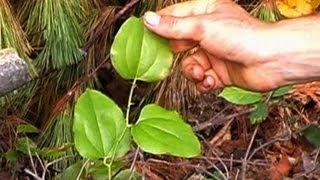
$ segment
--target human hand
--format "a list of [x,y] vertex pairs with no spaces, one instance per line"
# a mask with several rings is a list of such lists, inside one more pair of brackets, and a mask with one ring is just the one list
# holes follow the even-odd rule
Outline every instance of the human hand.
[[170,43],[174,52],[185,51],[198,46],[197,51],[183,60],[182,66],[183,72],[188,79],[196,83],[198,90],[205,92],[218,88],[231,85],[235,85],[247,89],[257,91],[266,91],[271,90],[283,85],[283,78],[278,61],[274,60],[268,56],[268,52],[264,47],[264,30],[268,29],[268,25],[254,18],[243,9],[235,3],[229,0],[195,0],[181,3],[170,6],[161,10],[156,13],[148,12],[144,15],[145,24],[150,30],[170,40]]

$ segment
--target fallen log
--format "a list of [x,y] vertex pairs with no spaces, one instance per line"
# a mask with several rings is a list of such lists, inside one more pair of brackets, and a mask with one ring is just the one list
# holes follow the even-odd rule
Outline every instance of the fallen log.
[[6,95],[8,93],[22,86],[31,80],[27,63],[22,59],[21,59],[15,49],[4,49],[0,51],[0,96]]

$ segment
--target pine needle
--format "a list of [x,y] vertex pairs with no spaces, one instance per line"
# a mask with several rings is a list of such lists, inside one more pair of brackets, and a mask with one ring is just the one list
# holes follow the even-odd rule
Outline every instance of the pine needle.
[[282,16],[275,5],[274,1],[272,0],[262,0],[259,5],[251,11],[251,14],[263,21],[268,22],[275,22],[280,20]]
[[44,70],[58,69],[63,68],[69,65],[73,65],[77,63],[81,60],[81,53],[80,49],[83,41],[82,30],[79,19],[82,19],[83,11],[80,0],[54,0],[56,1],[48,0],[38,0],[33,9],[26,27],[27,33],[31,38],[32,45],[43,48],[41,52],[36,59],[37,65]]
[[[49,125],[44,131],[43,135],[39,137],[39,143],[40,147],[47,147],[52,148],[65,146],[63,145],[68,144],[72,144],[73,140],[72,132],[73,116],[73,105],[69,104],[65,110],[57,114],[52,116],[50,122],[53,123]],[[63,170],[75,162],[75,158],[69,158],[61,161],[55,164],[54,167],[56,169]],[[65,152],[65,156],[75,156],[76,152],[71,148]],[[54,160],[57,158],[53,156],[54,157],[47,157],[46,159],[50,161]]]
[[32,64],[31,60],[28,56],[32,49],[28,42],[22,29],[19,23],[12,13],[11,7],[8,1],[6,0],[0,0],[0,49],[11,48],[12,48],[16,49],[20,56],[28,63],[31,75],[34,76],[36,75],[36,72]]

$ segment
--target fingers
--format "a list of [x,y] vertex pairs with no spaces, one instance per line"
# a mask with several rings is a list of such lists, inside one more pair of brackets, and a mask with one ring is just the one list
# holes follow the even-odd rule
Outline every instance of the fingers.
[[191,49],[197,46],[198,43],[196,41],[188,40],[171,40],[170,43],[170,45],[172,49],[175,53],[186,51]]
[[209,69],[209,70],[205,72],[204,80],[200,82],[197,83],[196,86],[199,91],[205,93],[213,90],[216,89],[224,87],[224,84],[222,83],[220,79],[216,73],[213,69]]
[[184,40],[192,40],[197,41],[201,40],[205,30],[202,22],[200,17],[183,17],[165,16],[161,16],[153,12],[147,12],[144,17],[144,23],[148,29],[159,35],[169,39]]
[[[218,76],[217,72],[213,69],[211,61],[208,57],[205,51],[204,51],[200,49],[198,51],[191,55],[185,58],[182,63],[182,69],[184,74],[187,79],[191,81],[196,83],[196,85],[197,89],[201,92],[208,92],[214,89],[220,88],[226,85],[222,82],[221,77]],[[217,59],[211,59],[214,60],[219,60]],[[214,67],[216,68],[214,69],[218,68],[220,67]],[[225,73],[227,72],[222,72]]]
[[198,51],[191,55],[185,58],[182,63],[182,70],[186,78],[191,81],[196,82],[203,81],[205,75],[205,71],[207,71],[211,66],[209,61],[206,55],[202,50],[198,50]]
[[205,0],[207,1],[199,0],[194,0],[192,1],[188,1],[176,4],[165,8],[157,12],[160,15],[172,16],[176,17],[180,17],[193,16],[207,14],[212,13],[216,7],[218,3],[216,3],[222,0]]

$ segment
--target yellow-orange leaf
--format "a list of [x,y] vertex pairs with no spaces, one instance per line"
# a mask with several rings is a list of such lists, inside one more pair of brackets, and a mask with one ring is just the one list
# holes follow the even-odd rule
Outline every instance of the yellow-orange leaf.
[[286,17],[290,18],[294,18],[302,16],[308,15],[314,12],[316,8],[320,5],[320,0],[276,0],[276,5],[281,14]]

